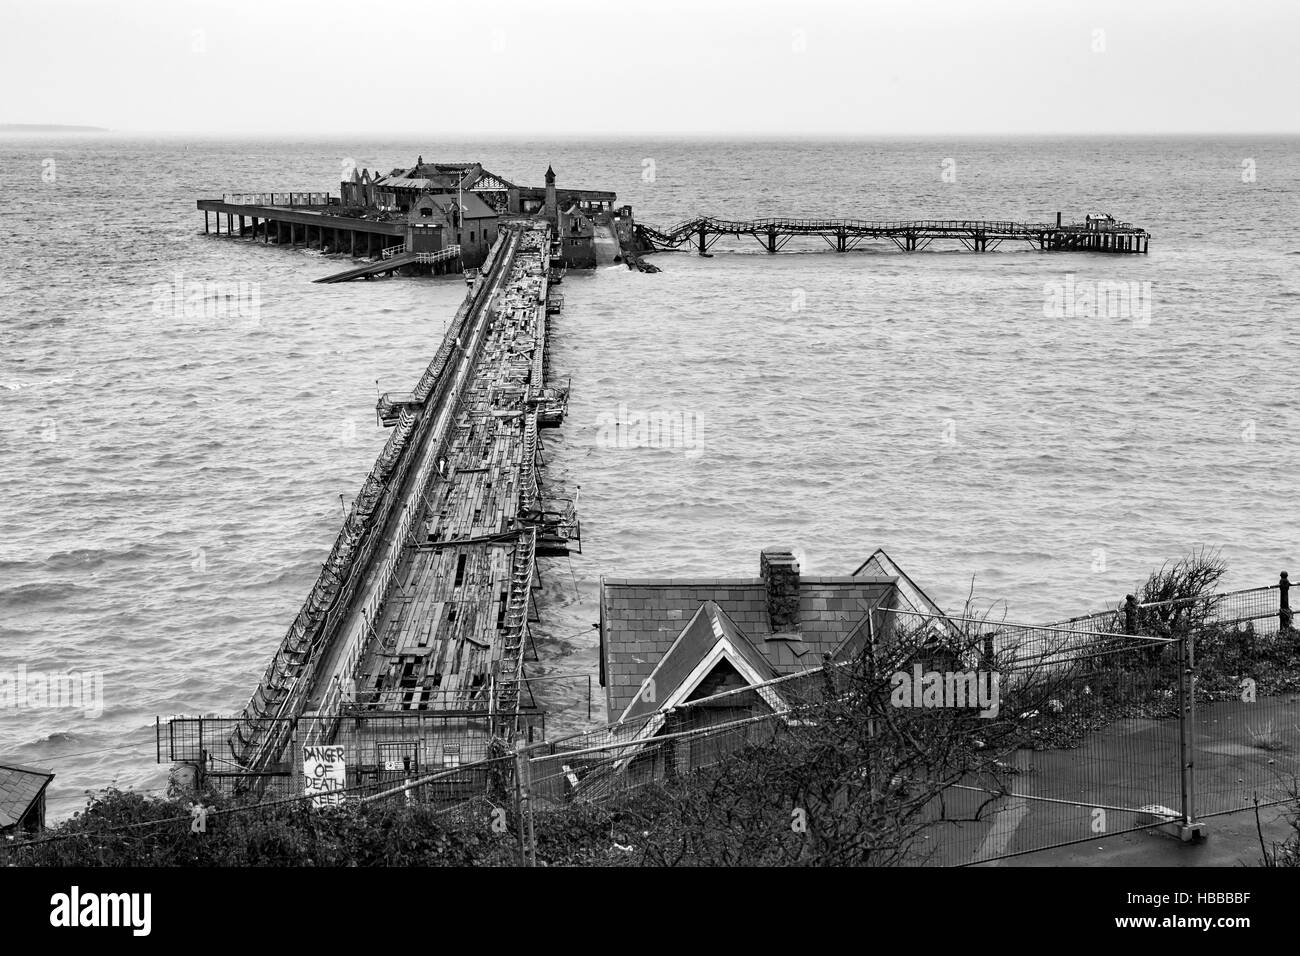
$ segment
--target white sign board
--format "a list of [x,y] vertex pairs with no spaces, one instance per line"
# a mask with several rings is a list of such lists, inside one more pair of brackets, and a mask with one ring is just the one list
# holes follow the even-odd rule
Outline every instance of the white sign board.
[[304,794],[313,797],[313,805],[317,807],[338,806],[345,802],[346,770],[345,747],[333,746],[303,746],[303,768]]

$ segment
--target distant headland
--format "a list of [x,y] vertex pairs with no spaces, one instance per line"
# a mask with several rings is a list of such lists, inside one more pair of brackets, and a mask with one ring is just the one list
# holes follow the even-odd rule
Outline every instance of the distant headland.
[[84,125],[40,124],[22,124],[0,123],[0,134],[11,133],[52,133],[75,132],[109,132],[108,128]]

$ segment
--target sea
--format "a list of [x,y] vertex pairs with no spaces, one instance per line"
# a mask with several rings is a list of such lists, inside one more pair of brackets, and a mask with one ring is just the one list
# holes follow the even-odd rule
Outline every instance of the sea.
[[[639,221],[665,227],[694,216],[1055,221],[1107,214],[1150,230],[1149,255],[1043,253],[1013,242],[982,255],[945,242],[912,254],[875,242],[839,255],[818,239],[793,241],[774,256],[751,239],[719,241],[705,258],[683,250],[649,257],[663,271],[645,274],[617,264],[567,274],[550,341],[552,378],[571,382],[569,416],[544,442],[547,483],[579,498],[583,553],[545,561],[537,663],[529,666],[553,737],[606,719],[596,670],[601,576],[756,577],[762,548],[793,549],[805,575],[847,575],[881,547],[941,606],[1037,624],[1113,606],[1157,568],[1201,548],[1217,549],[1229,568],[1224,587],[1265,586],[1296,564],[1297,373],[1300,339],[1300,139],[1272,137],[789,140],[235,139],[107,134],[9,136],[0,140],[0,761],[51,769],[50,817],[68,816],[106,787],[158,792],[166,786],[166,718],[239,711],[307,593],[387,433],[374,420],[376,392],[409,388],[431,357],[466,289],[459,276],[313,285],[349,259],[207,234],[195,200],[237,191],[332,191],[353,166],[386,172],[417,160],[474,161],[514,182],[539,186],[550,164],[560,185],[614,190]],[[62,681],[85,692],[56,706],[44,692]]]

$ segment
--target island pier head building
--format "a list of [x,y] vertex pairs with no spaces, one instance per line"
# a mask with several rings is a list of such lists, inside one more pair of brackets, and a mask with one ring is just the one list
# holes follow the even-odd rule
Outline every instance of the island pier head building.
[[519,186],[475,163],[426,163],[421,156],[414,166],[382,175],[365,170],[354,170],[351,179],[340,184],[340,205],[345,214],[404,216],[408,225],[408,249],[419,252],[436,252],[452,244],[460,245],[466,266],[480,265],[496,236],[499,219],[515,216],[539,216],[549,220],[563,241],[561,251],[567,266],[582,267],[596,266],[595,238],[599,223],[611,223],[617,194],[612,191],[558,188],[553,168],[547,168],[544,187]]
[[308,192],[237,193],[196,202],[205,215],[205,231],[260,239],[265,243],[302,245],[361,258],[391,260],[405,271],[443,271],[481,266],[497,236],[501,220],[517,217],[543,217],[551,223],[558,241],[555,252],[564,265],[582,268],[620,259],[619,224],[631,223],[631,208],[615,209],[616,195],[613,191],[559,188],[553,168],[547,168],[544,185],[534,187],[517,185],[475,163],[426,163],[421,156],[413,166],[384,174],[356,168],[340,185],[339,196]]

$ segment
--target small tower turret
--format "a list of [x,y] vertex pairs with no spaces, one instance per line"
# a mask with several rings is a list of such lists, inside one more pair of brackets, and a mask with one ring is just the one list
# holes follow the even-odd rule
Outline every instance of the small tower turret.
[[558,208],[555,184],[556,177],[553,169],[549,164],[545,176],[545,203],[543,211],[543,215],[558,227]]

